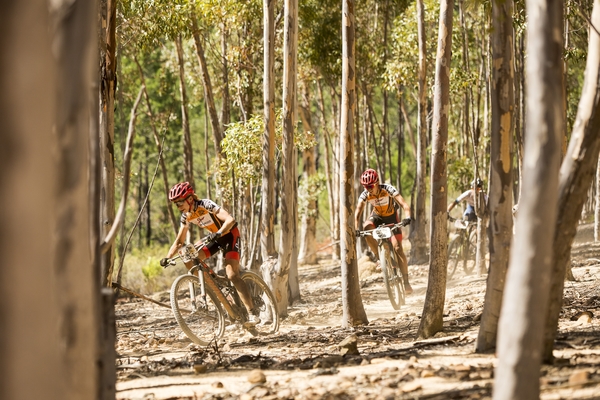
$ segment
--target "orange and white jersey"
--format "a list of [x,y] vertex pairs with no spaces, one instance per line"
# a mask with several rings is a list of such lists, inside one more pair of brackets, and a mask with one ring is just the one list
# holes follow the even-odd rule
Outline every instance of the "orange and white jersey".
[[384,217],[392,215],[395,213],[395,202],[394,197],[399,194],[398,190],[394,186],[387,184],[379,184],[380,190],[377,195],[372,194],[365,190],[360,194],[359,201],[367,202],[373,206],[373,212],[378,215]]
[[195,200],[195,210],[193,211],[182,214],[180,221],[182,225],[186,225],[188,223],[192,223],[208,230],[211,232],[217,232],[223,225],[224,221],[221,220],[215,215],[219,212],[220,208],[216,203],[208,199]]

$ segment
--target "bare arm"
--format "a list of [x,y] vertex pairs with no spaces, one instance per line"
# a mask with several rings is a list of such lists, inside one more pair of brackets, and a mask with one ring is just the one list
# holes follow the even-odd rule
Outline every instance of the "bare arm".
[[168,252],[167,257],[168,258],[170,258],[174,256],[180,248],[184,245],[186,236],[188,231],[188,226],[182,224],[179,230],[175,240]]
[[216,214],[215,214],[218,219],[223,221],[223,225],[222,226],[219,230],[220,235],[223,235],[229,233],[229,232],[235,224],[236,222],[232,215],[223,208],[221,206]]
[[394,196],[395,201],[403,208],[404,212],[405,218],[411,218],[411,212],[410,207],[403,198],[400,194],[396,194],[398,195]]
[[449,212],[459,203],[455,200],[451,202],[448,206],[447,211]]

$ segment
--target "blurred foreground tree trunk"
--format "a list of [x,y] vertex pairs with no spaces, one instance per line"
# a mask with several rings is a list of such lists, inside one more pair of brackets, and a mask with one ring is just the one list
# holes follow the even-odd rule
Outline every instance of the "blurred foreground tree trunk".
[[557,212],[558,180],[564,124],[563,113],[564,93],[562,85],[555,85],[563,76],[563,38],[559,33],[563,32],[563,3],[550,0],[528,0],[527,81],[527,140],[525,145],[522,182],[525,188],[519,200],[519,212],[516,222],[515,238],[512,248],[498,330],[498,364],[495,375],[494,400],[526,400],[540,398],[540,372],[545,320],[548,304],[552,259],[547,255],[552,254]]
[[[111,359],[102,359],[101,284],[103,277],[98,260],[99,200],[98,192],[90,192],[90,180],[99,179],[97,158],[92,172],[89,165],[91,129],[95,135],[94,155],[98,156],[98,87],[92,84],[98,80],[98,69],[95,3],[85,1],[55,2],[10,0],[4,3],[0,19],[0,116],[0,232],[5,240],[0,242],[0,252],[8,268],[0,268],[0,292],[2,328],[0,332],[0,392],[5,399],[83,400],[115,398],[114,345]],[[43,195],[44,207],[31,207],[31,200]],[[22,219],[24,214],[35,224],[34,229]],[[101,380],[107,376],[108,387]]]
[[[576,119],[569,145],[560,170],[558,207],[560,211],[555,232],[552,265],[550,300],[548,314],[545,327],[545,335],[543,355],[544,362],[551,362],[553,358],[552,352],[558,327],[558,321],[562,304],[565,274],[568,268],[573,240],[576,234],[578,222],[586,199],[588,190],[594,177],[600,146],[600,86],[600,36],[595,28],[591,27],[589,31],[589,41],[587,61],[583,88]],[[600,0],[594,0],[591,22],[595,27],[600,27]]]

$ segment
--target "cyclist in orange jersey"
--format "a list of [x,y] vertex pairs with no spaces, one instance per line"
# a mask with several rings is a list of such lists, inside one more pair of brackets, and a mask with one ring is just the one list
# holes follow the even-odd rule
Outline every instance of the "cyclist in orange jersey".
[[[365,189],[359,197],[355,215],[355,227],[358,232],[361,228],[361,216],[364,208],[367,203],[373,205],[373,210],[370,216],[366,219],[362,225],[362,230],[371,230],[381,225],[398,223],[399,220],[395,205],[396,203],[401,206],[405,214],[405,219],[401,221],[409,224],[411,220],[411,211],[409,206],[395,187],[388,184],[380,184],[378,175],[376,171],[372,169],[366,169],[361,176],[361,183]],[[406,293],[411,294],[413,290],[409,282],[407,259],[402,247],[402,231],[391,238],[393,247],[400,259],[400,268],[404,283]],[[365,236],[368,246],[378,260],[378,246],[376,240],[370,236]]]
[[[239,264],[239,240],[240,236],[236,221],[231,214],[210,199],[199,199],[188,182],[182,182],[173,186],[169,193],[169,200],[173,202],[182,213],[178,234],[165,259],[161,260],[161,265],[166,266],[169,258],[173,257],[184,244],[190,223],[194,224],[209,231],[208,242],[198,253],[200,259],[205,260],[223,248],[224,260],[227,277],[233,284],[239,294],[242,301],[248,310],[249,316],[248,322],[252,324],[259,324],[258,310],[253,310],[253,303],[246,284],[240,277]],[[191,264],[185,267],[191,268]]]

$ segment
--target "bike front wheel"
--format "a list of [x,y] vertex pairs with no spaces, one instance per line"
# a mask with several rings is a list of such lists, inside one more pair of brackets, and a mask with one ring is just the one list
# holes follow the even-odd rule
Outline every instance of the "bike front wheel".
[[259,335],[264,335],[276,333],[279,328],[279,318],[276,301],[272,292],[262,278],[257,274],[251,271],[243,271],[239,274],[245,283],[252,299],[254,309],[257,310],[260,322],[253,327]]
[[196,276],[187,274],[179,277],[173,283],[170,294],[171,307],[173,311],[175,318],[180,327],[187,337],[197,344],[205,347],[223,336],[225,325],[224,312],[220,303],[216,296],[210,288],[205,286],[206,297],[201,294],[200,280]]
[[[393,308],[398,311],[401,306],[405,302],[404,289],[402,278],[399,272],[399,264],[394,250],[388,242],[383,242],[380,246],[379,250],[380,264],[387,293]],[[392,261],[396,261],[396,266],[393,265]]]

